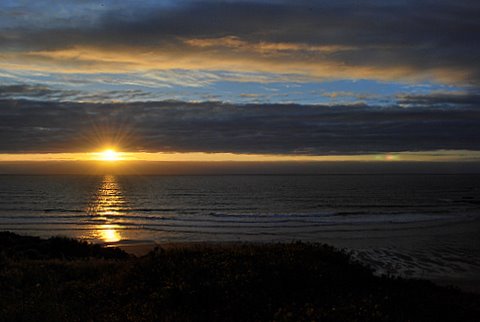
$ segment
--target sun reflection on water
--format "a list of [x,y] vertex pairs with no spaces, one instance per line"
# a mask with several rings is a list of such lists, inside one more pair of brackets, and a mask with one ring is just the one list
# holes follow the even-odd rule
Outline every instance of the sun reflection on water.
[[122,220],[122,212],[128,209],[126,201],[121,187],[118,182],[116,177],[112,175],[105,175],[92,200],[88,206],[87,212],[94,220],[99,222],[93,228],[89,235],[93,238],[108,243],[115,243],[120,241],[123,239],[119,229],[121,226],[115,223]]
[[99,230],[101,237],[102,240],[108,243],[112,243],[119,242],[122,238],[120,234],[116,229],[115,231],[116,226],[112,225],[104,225],[101,230]]

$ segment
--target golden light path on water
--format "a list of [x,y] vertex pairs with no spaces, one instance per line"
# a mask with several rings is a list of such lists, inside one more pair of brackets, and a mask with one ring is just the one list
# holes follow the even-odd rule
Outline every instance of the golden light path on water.
[[115,243],[122,240],[122,236],[119,229],[120,225],[112,223],[112,217],[121,217],[122,211],[127,209],[125,198],[122,189],[114,175],[105,175],[95,194],[95,195],[88,207],[87,213],[95,219],[99,221],[99,224],[94,227],[87,238],[93,238],[108,243]]

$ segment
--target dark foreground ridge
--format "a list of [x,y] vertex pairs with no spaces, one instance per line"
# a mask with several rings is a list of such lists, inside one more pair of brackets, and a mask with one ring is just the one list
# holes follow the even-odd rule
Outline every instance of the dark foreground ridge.
[[352,260],[348,254],[326,245],[298,243],[288,244],[263,244],[207,245],[176,248],[158,248],[143,257],[130,256],[119,249],[111,249],[63,238],[53,238],[46,240],[5,232],[0,234],[0,321],[7,321],[390,321],[480,321],[480,296],[438,286],[426,281],[374,276],[369,269]]

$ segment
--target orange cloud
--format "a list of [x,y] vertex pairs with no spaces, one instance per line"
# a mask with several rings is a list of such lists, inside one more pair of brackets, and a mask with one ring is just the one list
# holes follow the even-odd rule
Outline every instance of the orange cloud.
[[263,54],[277,54],[283,52],[303,51],[308,52],[312,52],[318,54],[323,54],[332,53],[349,50],[355,50],[355,47],[351,46],[332,45],[316,46],[300,43],[270,42],[263,41],[255,43],[250,43],[234,36],[226,36],[228,37],[212,38],[190,39],[183,40],[186,44],[195,47],[200,47],[204,48],[213,47],[226,47],[240,50],[257,52]]
[[373,66],[356,64],[348,64],[334,57],[336,53],[356,51],[356,48],[347,46],[314,46],[296,43],[248,42],[235,37],[223,37],[210,39],[184,39],[182,43],[172,44],[161,47],[126,47],[76,46],[64,49],[7,53],[0,53],[0,68],[8,70],[24,70],[66,73],[125,73],[175,69],[196,70],[224,70],[233,72],[285,74],[291,74],[295,81],[299,81],[299,75],[306,81],[334,79],[364,79],[417,81],[434,80],[446,83],[457,83],[469,78],[469,71],[457,68],[440,67],[422,70],[406,65]]

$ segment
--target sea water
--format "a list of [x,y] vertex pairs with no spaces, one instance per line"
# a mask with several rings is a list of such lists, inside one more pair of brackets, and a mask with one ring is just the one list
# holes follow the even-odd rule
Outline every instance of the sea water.
[[0,229],[44,237],[60,235],[113,245],[188,242],[288,242],[292,241],[323,242],[354,251],[355,257],[367,262],[381,272],[420,277],[446,277],[480,279],[480,175],[417,175],[384,175],[242,176],[80,176],[74,175],[34,176],[6,175],[0,177]]

